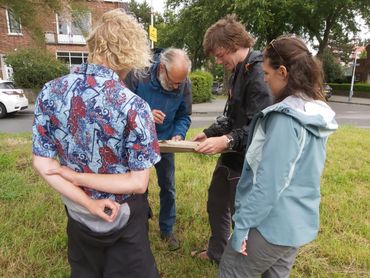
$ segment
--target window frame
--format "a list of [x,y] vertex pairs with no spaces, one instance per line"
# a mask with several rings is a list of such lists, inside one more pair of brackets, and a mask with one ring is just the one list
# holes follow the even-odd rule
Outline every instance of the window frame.
[[[88,53],[87,51],[77,51],[59,50],[61,51],[56,51],[55,56],[56,54],[56,59],[63,62],[66,60],[62,60],[58,58],[68,58],[68,64],[67,64],[70,70],[74,69],[72,68],[79,65],[82,63],[87,63]],[[80,58],[77,56],[72,55],[75,54],[81,54],[81,56],[82,62],[78,64],[72,64],[71,61],[74,58]],[[68,56],[64,55],[63,56],[59,56],[60,53],[68,53]]]
[[[63,24],[63,16],[57,13],[55,14],[56,18],[57,38],[58,43],[61,44],[79,44],[86,45],[86,39],[84,35],[82,34],[73,34],[73,29],[74,31],[73,24],[74,24],[73,20],[71,21],[64,22],[65,25],[66,23],[67,30],[66,34],[64,34],[60,33],[61,28],[60,27],[61,24]],[[90,10],[87,14],[89,18],[88,17],[89,32],[91,31],[92,25],[92,14]]]
[[[14,16],[14,14],[11,10],[7,9],[6,10],[6,17],[7,23],[8,35],[12,35],[23,36],[22,29],[22,27],[21,22],[16,20]],[[19,32],[12,32],[12,25],[14,28],[14,23],[11,24],[11,18],[18,26],[19,24]]]

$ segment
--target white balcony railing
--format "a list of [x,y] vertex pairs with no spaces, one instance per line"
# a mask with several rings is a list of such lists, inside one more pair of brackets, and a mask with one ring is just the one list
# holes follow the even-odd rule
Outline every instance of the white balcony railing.
[[58,34],[58,41],[56,41],[60,44],[80,44],[84,45],[86,44],[86,40],[85,40],[84,36],[80,35],[67,34],[67,35],[62,34]]

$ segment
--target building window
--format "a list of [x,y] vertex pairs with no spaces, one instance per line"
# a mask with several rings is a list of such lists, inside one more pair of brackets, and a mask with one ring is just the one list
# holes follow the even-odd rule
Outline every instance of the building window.
[[69,66],[71,70],[75,67],[87,61],[88,53],[86,52],[57,52],[57,59],[63,62]]
[[21,35],[22,33],[22,31],[20,21],[14,14],[12,11],[7,9],[6,12],[7,21],[8,31],[9,34],[14,34]]
[[58,29],[58,43],[75,44],[86,44],[85,36],[88,34],[91,28],[91,12],[82,12],[71,15],[57,15]]

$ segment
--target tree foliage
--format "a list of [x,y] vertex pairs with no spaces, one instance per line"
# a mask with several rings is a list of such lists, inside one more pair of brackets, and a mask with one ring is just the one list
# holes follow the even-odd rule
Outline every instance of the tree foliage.
[[294,18],[294,21],[297,25],[302,26],[302,32],[309,36],[310,40],[318,40],[318,55],[322,54],[329,44],[329,40],[331,35],[337,38],[342,38],[349,37],[352,32],[353,36],[359,32],[358,24],[356,20],[356,16],[359,16],[363,18],[368,26],[370,26],[370,4],[369,0],[297,0],[291,0],[294,4],[294,11],[296,11]]
[[13,77],[16,84],[20,87],[25,88],[40,89],[47,82],[58,77],[68,73],[68,69],[66,65],[55,59],[53,55],[40,49],[24,49],[22,50],[16,51],[7,55],[6,59],[6,63],[13,68]]
[[134,0],[130,0],[129,4],[129,8],[130,12],[134,14],[140,23],[144,25],[145,30],[149,30],[148,29],[151,22],[151,8],[147,2],[145,0],[143,3],[139,3]]
[[248,31],[257,38],[256,44],[256,48],[262,48],[272,40],[285,33],[293,33],[300,34],[302,29],[301,27],[294,23],[294,12],[292,9],[292,1],[280,0],[273,0],[269,1],[263,0],[246,0],[248,1],[237,0],[235,3],[235,7],[234,11],[239,17],[241,21],[245,24]]
[[359,58],[362,59],[366,59],[368,54],[367,55],[367,51],[365,50],[364,50],[359,54]]
[[328,46],[327,50],[330,50],[333,55],[341,61],[347,64],[352,60],[351,55],[355,46],[358,45],[358,41],[349,37],[350,36],[338,37],[334,35],[331,35],[329,38]]
[[213,1],[211,0],[187,0],[183,1],[175,0],[167,0],[168,9],[179,11],[175,13],[167,11],[165,21],[168,20],[168,25],[161,29],[166,35],[163,41],[165,46],[171,45],[187,49],[190,55],[194,69],[199,69],[204,64],[205,58],[202,45],[204,35],[207,28],[218,20],[232,11],[232,1],[224,0]]
[[330,43],[331,38],[342,39],[354,36],[358,31],[356,16],[362,17],[367,25],[370,26],[370,0],[261,0],[221,0],[217,1],[205,0],[167,0],[167,7],[175,11],[167,17],[166,25],[160,29],[166,37],[162,42],[166,45],[174,45],[187,48],[191,54],[193,63],[196,68],[200,67],[204,61],[204,57],[202,49],[202,40],[205,32],[208,27],[226,14],[235,13],[246,26],[247,30],[257,38],[256,48],[261,48],[273,39],[285,33],[293,33],[304,37],[316,44],[320,56]]
[[253,34],[257,35],[259,44],[267,43],[278,36],[285,33],[292,33],[309,38],[313,42],[317,42],[318,55],[321,55],[328,46],[331,35],[340,39],[346,38],[356,34],[359,30],[357,25],[356,16],[360,16],[364,19],[368,26],[370,26],[370,4],[369,0],[287,0],[237,0],[235,3],[235,11],[241,17]]
[[192,72],[189,77],[190,77],[192,84],[192,89],[193,103],[200,103],[209,101],[212,99],[212,95],[211,88],[213,81],[213,76],[209,72],[198,70],[199,71]]
[[326,49],[322,55],[322,61],[325,78],[325,81],[329,83],[340,83],[344,81],[344,72],[342,66],[335,59],[331,52],[327,49]]

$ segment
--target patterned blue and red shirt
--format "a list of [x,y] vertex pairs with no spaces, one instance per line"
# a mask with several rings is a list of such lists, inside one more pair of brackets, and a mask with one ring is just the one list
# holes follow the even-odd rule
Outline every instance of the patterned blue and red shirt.
[[[78,172],[110,174],[121,173],[149,168],[160,160],[159,149],[155,127],[150,109],[146,102],[126,88],[114,71],[101,65],[91,64],[83,64],[70,74],[49,82],[44,86],[35,103],[35,115],[33,127],[33,153],[38,156],[53,158],[59,158],[60,163]],[[129,196],[103,192],[83,187],[86,193],[93,199],[109,198],[119,203]]]

